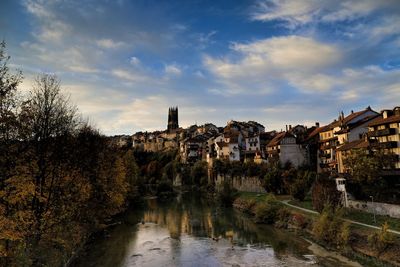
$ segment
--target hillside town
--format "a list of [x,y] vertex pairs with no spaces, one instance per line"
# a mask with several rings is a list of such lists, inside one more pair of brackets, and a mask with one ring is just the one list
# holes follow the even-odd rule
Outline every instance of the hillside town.
[[294,167],[306,165],[319,173],[325,172],[337,174],[347,174],[348,168],[345,164],[344,158],[357,148],[368,151],[382,151],[387,154],[393,154],[395,159],[394,168],[385,170],[386,175],[400,175],[400,106],[378,112],[369,106],[362,110],[352,111],[346,115],[342,112],[330,123],[326,125],[320,125],[317,121],[314,126],[298,125],[287,125],[284,131],[269,130],[258,122],[252,121],[245,122],[232,120],[228,121],[225,127],[218,127],[210,122],[200,126],[195,125],[185,128],[179,127],[177,107],[169,108],[167,129],[163,131],[145,132],[138,132],[132,135],[115,136],[111,139],[119,146],[132,147],[141,151],[154,152],[178,149],[182,163],[192,164],[198,161],[205,161],[211,164],[214,159],[261,163],[277,160],[282,164],[290,163]]

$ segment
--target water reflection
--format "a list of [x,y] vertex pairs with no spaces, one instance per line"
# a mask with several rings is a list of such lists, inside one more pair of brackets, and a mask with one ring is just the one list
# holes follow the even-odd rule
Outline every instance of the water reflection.
[[[145,210],[128,213],[124,219],[122,224],[114,228],[103,237],[98,237],[74,265],[79,266],[229,266],[304,266],[319,263],[315,266],[320,266],[321,260],[311,255],[306,242],[289,233],[277,230],[272,227],[254,224],[248,217],[232,209],[223,209],[203,203],[201,198],[190,194],[162,204],[155,199],[148,200]],[[329,263],[328,259],[323,259],[322,262]]]

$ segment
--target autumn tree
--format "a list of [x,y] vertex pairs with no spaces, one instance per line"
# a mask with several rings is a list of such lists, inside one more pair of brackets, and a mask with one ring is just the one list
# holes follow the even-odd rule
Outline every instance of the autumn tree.
[[351,153],[346,156],[344,160],[344,165],[348,168],[349,172],[354,180],[360,183],[365,183],[372,184],[376,182],[381,179],[382,175],[382,171],[386,168],[394,168],[394,160],[393,155],[380,150],[375,151],[371,151],[363,149],[356,149],[351,151]]
[[336,208],[339,204],[340,197],[340,193],[337,189],[335,180],[328,177],[319,177],[314,183],[312,187],[312,204],[315,210],[322,212],[325,207],[328,206],[334,208]]
[[[6,199],[7,195],[5,189],[8,180],[15,172],[15,162],[19,154],[19,150],[15,141],[18,135],[18,99],[17,88],[22,80],[22,74],[20,71],[12,72],[8,66],[8,63],[10,59],[6,52],[6,45],[5,41],[0,42],[0,265],[4,264],[9,265],[8,259],[11,241],[19,239],[22,235],[15,235],[12,226],[16,226],[9,220],[10,208],[9,202]],[[4,261],[1,260],[3,256]]]
[[377,199],[382,199],[382,201],[387,201],[387,198],[393,196],[391,192],[393,187],[398,181],[391,181],[389,177],[384,177],[384,169],[393,169],[395,160],[394,155],[381,150],[377,150],[373,151],[364,149],[354,149],[345,157],[343,162],[347,169],[350,176],[347,182],[347,188],[354,196],[360,199],[368,199],[371,194]]

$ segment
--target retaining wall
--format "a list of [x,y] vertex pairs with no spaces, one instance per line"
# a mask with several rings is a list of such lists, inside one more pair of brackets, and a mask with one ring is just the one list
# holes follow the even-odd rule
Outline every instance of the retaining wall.
[[374,213],[380,215],[387,215],[391,217],[398,218],[400,218],[400,205],[396,205],[383,203],[375,202],[358,201],[352,200],[348,200],[349,207],[355,209],[365,211],[370,213]]

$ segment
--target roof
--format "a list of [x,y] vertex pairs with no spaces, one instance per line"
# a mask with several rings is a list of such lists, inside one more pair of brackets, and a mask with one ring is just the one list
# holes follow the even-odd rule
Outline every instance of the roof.
[[384,124],[400,122],[400,115],[393,115],[387,118],[379,117],[375,120],[374,120],[367,126],[375,126]]
[[327,126],[324,126],[316,128],[308,135],[307,140],[312,138],[317,135],[324,130]]
[[[365,109],[357,112],[353,112],[348,115],[349,116],[344,117],[342,121],[340,120],[336,120],[326,126],[327,128],[323,130],[325,131],[330,130],[341,125],[342,123],[345,125],[347,124],[355,118],[362,115],[367,112],[371,111],[375,112],[369,107],[368,107]],[[378,114],[376,111],[375,113],[378,115]]]
[[380,116],[378,115],[370,115],[356,122],[347,124],[347,127],[339,131],[335,132],[335,134],[339,134],[346,133],[353,129],[358,127]]
[[268,144],[267,146],[269,147],[279,145],[282,139],[286,137],[293,137],[293,135],[288,132],[281,132],[276,135],[275,136]]
[[364,139],[359,139],[361,140],[357,140],[347,143],[344,144],[338,148],[337,147],[337,151],[345,151],[353,149],[366,148],[369,146],[369,142]]

